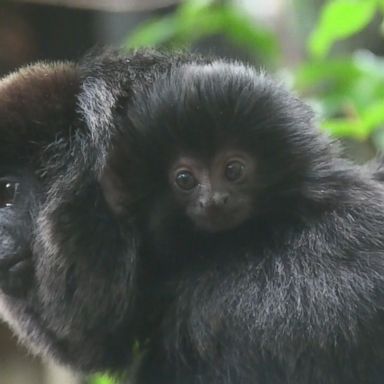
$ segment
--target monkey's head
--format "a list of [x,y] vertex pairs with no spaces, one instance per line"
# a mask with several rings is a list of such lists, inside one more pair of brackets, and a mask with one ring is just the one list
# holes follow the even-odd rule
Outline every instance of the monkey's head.
[[[218,232],[230,230],[239,226],[246,221],[287,208],[295,210],[299,202],[311,197],[313,182],[322,170],[326,171],[330,159],[329,139],[319,133],[313,124],[313,112],[308,106],[267,76],[250,67],[237,63],[214,60],[210,63],[192,63],[175,66],[166,73],[158,76],[150,87],[135,89],[135,97],[127,109],[127,115],[120,123],[120,134],[115,144],[118,162],[113,160],[112,168],[118,171],[120,181],[128,178],[131,183],[130,192],[138,188],[134,202],[143,200],[144,207],[148,209],[151,222],[160,226],[169,218],[176,221],[183,217],[198,229],[210,232]],[[124,161],[124,153],[128,154]]]
[[[134,250],[132,233],[122,235],[117,223],[112,219],[97,182],[97,166],[100,162],[93,156],[92,148],[95,144],[84,123],[84,118],[92,114],[89,108],[81,117],[78,96],[81,92],[81,74],[78,66],[72,63],[40,64],[26,67],[0,80],[0,317],[6,321],[20,338],[32,351],[50,356],[83,370],[106,368],[127,363],[131,345],[124,336],[131,298],[130,289],[132,281]],[[83,108],[88,102],[95,106],[95,102],[84,90]]]

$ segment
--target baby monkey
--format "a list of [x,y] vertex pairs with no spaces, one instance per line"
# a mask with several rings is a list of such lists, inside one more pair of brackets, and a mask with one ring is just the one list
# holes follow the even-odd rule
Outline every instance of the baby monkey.
[[102,179],[105,185],[115,185],[114,199],[109,199],[109,204],[120,216],[136,219],[143,236],[140,258],[138,289],[140,293],[138,316],[141,322],[142,339],[148,349],[139,372],[139,383],[228,384],[382,383],[384,376],[384,329],[382,325],[384,288],[384,191],[381,184],[365,171],[343,158],[337,145],[315,126],[312,109],[266,75],[240,63],[190,57],[156,76],[150,84],[140,84],[133,92],[134,96],[116,122],[117,134],[107,170],[114,176]]

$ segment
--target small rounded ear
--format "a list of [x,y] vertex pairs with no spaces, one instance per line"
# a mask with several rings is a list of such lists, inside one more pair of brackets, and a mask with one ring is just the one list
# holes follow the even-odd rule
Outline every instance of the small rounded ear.
[[0,80],[0,138],[1,142],[0,155],[0,163],[11,160],[13,162],[18,159],[28,158],[40,150],[42,146],[51,142],[57,137],[63,135],[68,136],[71,132],[76,113],[76,100],[80,85],[79,71],[76,65],[68,62],[51,64],[39,63],[24,67]]

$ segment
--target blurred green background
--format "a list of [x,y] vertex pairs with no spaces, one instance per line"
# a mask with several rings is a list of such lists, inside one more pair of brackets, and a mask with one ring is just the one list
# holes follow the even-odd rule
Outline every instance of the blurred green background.
[[[367,160],[384,148],[384,24],[383,20],[384,0],[193,0],[32,0],[0,1],[0,73],[4,74],[23,64],[38,60],[76,59],[95,44],[122,45],[127,49],[143,46],[157,46],[165,49],[184,48],[203,53],[243,60],[273,74],[309,102],[318,113],[320,127],[345,142],[346,155],[360,162]],[[105,376],[97,375],[90,378],[79,377],[57,367],[26,357],[24,351],[16,345],[5,328],[0,328],[0,384],[75,384],[79,383],[110,384],[114,381]]]

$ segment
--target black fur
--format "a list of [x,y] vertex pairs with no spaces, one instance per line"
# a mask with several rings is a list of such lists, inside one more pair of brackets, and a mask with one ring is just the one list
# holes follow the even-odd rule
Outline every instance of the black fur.
[[83,90],[86,74],[81,67],[70,63],[58,64],[40,63],[20,70],[0,80],[0,178],[17,181],[21,188],[12,206],[0,208],[0,309],[2,316],[13,328],[24,343],[30,346],[32,351],[51,356],[80,370],[110,369],[126,365],[130,358],[133,341],[128,330],[132,298],[130,286],[134,285],[133,272],[136,256],[136,242],[132,228],[125,228],[124,236],[108,209],[97,181],[97,166],[102,163],[103,153],[89,129],[83,122],[82,109],[77,98]]
[[47,64],[41,63],[24,68],[0,80],[0,179],[16,179],[22,187],[19,198],[12,206],[0,208],[0,315],[33,352],[52,357],[78,370],[87,372],[101,370],[124,371],[131,362],[136,338],[135,304],[137,300],[137,250],[141,238],[129,217],[117,218],[107,204],[103,180],[106,169],[106,160],[113,144],[115,121],[121,114],[121,109],[132,96],[134,84],[141,83],[150,84],[155,74],[170,66],[169,56],[154,52],[140,51],[127,56],[111,51],[86,56],[80,63]]
[[[136,216],[146,239],[140,258],[138,288],[141,296],[139,308],[142,340],[149,340],[148,352],[139,372],[139,383],[253,383],[381,383],[384,379],[383,295],[384,289],[384,190],[371,173],[344,160],[335,144],[314,126],[312,110],[266,76],[242,64],[215,60],[205,64],[192,58],[186,63],[175,63],[164,73],[158,74],[150,85],[140,83],[135,87],[133,100],[127,103],[125,117],[117,119],[119,131],[109,165],[119,193],[119,214]],[[169,164],[182,153],[206,159],[227,144],[245,149],[255,156],[260,189],[255,197],[256,208],[252,218],[236,229],[217,234],[205,233],[194,228],[174,199],[167,176]]]
[[[155,51],[140,51],[125,55],[111,51],[87,57],[78,65],[32,67],[37,71],[17,73],[0,81],[0,166],[13,165],[4,174],[18,174],[21,182],[31,186],[31,195],[23,194],[22,203],[13,205],[10,221],[4,208],[0,210],[0,278],[5,288],[0,294],[0,312],[21,338],[37,352],[47,354],[84,372],[102,369],[125,372],[132,364],[136,340],[144,353],[135,381],[145,384],[228,384],[381,383],[384,378],[383,310],[384,280],[384,191],[381,184],[381,167],[360,168],[341,158],[338,147],[314,126],[312,110],[272,80],[243,64],[181,54],[166,55]],[[226,143],[238,145],[256,157],[259,185],[253,217],[235,229],[211,235],[195,228],[174,200],[168,184],[167,167],[182,151],[208,158]],[[11,232],[9,245],[20,243],[34,272],[27,277],[11,272],[8,265],[18,263],[19,251],[8,251],[3,242]],[[12,232],[13,223],[19,224],[22,240]]]

